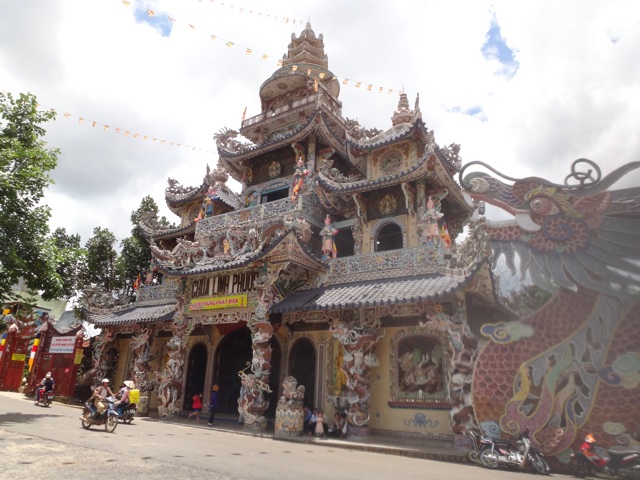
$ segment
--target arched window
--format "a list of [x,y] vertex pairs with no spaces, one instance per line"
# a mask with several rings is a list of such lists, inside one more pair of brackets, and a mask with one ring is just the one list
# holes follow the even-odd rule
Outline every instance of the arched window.
[[394,223],[388,223],[379,229],[375,241],[375,252],[381,252],[390,250],[401,249],[403,248],[403,235],[400,226]]

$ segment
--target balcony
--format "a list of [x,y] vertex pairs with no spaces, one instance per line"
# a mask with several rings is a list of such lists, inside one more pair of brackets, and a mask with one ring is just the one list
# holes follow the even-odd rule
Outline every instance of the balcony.
[[271,224],[284,220],[286,216],[292,218],[303,218],[313,225],[322,225],[322,212],[315,196],[302,195],[300,201],[294,204],[289,197],[212,217],[202,219],[197,223],[195,235],[196,242],[204,237],[214,236],[220,232],[231,227],[256,226]]

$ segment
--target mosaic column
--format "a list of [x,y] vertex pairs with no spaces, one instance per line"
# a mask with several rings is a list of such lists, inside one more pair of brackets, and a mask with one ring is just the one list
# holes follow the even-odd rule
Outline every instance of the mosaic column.
[[369,390],[370,383],[367,370],[380,364],[373,352],[383,334],[379,333],[380,319],[373,317],[362,319],[359,326],[354,322],[347,324],[337,319],[330,324],[330,332],[343,346],[344,351],[340,368],[346,377],[346,391],[341,396],[339,404],[345,406],[349,426],[348,433],[353,436],[368,436],[369,406],[370,395]]
[[174,322],[171,327],[172,335],[171,339],[167,342],[166,347],[169,357],[163,370],[156,373],[156,390],[158,401],[158,412],[160,417],[177,416],[181,410],[179,404],[183,394],[183,371],[186,355],[186,346],[190,335],[194,328],[193,321],[185,319],[184,312],[186,297],[186,281],[183,280],[176,295],[177,301]]
[[94,383],[99,383],[104,378],[105,378],[111,366],[111,359],[108,353],[111,345],[115,339],[115,333],[113,329],[109,327],[102,329],[102,333],[95,337],[92,355],[92,368],[89,375],[94,379]]
[[186,347],[189,337],[194,327],[193,323],[182,318],[180,323],[174,323],[171,329],[173,334],[166,346],[169,357],[165,366],[164,370],[156,373],[158,405],[158,412],[160,417],[177,416],[181,410],[180,403],[183,393],[183,371],[186,355]]
[[153,337],[153,333],[152,329],[143,325],[136,325],[131,342],[131,349],[133,356],[133,367],[130,376],[138,388],[144,391],[143,387],[147,382],[147,376],[151,369],[149,363],[155,358],[151,354],[151,342]]
[[[251,331],[253,355],[251,365],[239,373],[241,380],[241,388],[238,411],[243,418],[245,429],[254,430],[266,429],[267,421],[263,414],[267,410],[269,403],[265,397],[266,393],[271,393],[269,382],[272,352],[270,342],[273,335],[273,327],[267,317],[267,313],[274,301],[273,284],[277,277],[281,266],[274,270],[270,270],[265,262],[261,275],[256,279],[255,284],[258,294],[258,304],[249,322],[249,327]],[[251,373],[245,373],[248,368]]]

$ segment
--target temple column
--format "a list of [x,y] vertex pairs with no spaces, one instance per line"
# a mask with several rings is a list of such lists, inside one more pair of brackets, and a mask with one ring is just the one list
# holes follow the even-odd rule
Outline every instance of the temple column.
[[342,344],[344,351],[340,368],[346,377],[346,384],[340,396],[334,402],[347,416],[348,426],[348,434],[354,436],[368,436],[369,406],[370,393],[369,368],[379,365],[379,361],[374,354],[374,350],[383,334],[380,333],[380,318],[372,317],[352,322],[345,323],[337,318],[330,326],[330,333]]
[[[273,327],[267,316],[267,312],[273,304],[275,296],[273,289],[273,284],[283,266],[269,267],[265,261],[261,275],[256,279],[255,284],[258,294],[258,304],[249,322],[249,326],[252,336],[252,342],[253,356],[251,365],[238,373],[241,379],[241,388],[238,411],[243,417],[245,430],[258,430],[266,428],[267,422],[263,414],[267,410],[269,403],[265,397],[265,393],[271,393],[269,382],[272,350],[270,344],[273,333]],[[250,373],[245,372],[249,369]]]

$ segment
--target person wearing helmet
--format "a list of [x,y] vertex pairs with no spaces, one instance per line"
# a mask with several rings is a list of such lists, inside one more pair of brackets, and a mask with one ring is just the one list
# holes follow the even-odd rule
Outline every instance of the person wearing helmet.
[[36,388],[35,404],[37,404],[44,393],[54,390],[55,384],[54,380],[53,380],[51,372],[47,372],[47,373],[40,383]]
[[109,386],[110,381],[106,378],[102,380],[101,385],[96,388],[93,393],[88,402],[91,406],[92,402],[96,410],[94,413],[101,414],[106,410],[107,406],[106,399],[109,397],[113,397],[114,395]]
[[123,417],[123,412],[127,410],[130,404],[129,397],[130,390],[135,387],[133,381],[124,381],[121,386],[121,388],[116,397],[120,400],[116,410],[117,410],[119,418]]
[[580,452],[588,459],[599,467],[603,466],[606,462],[606,460],[600,457],[594,450],[596,440],[592,433],[590,433],[585,436],[584,443],[580,447]]

